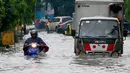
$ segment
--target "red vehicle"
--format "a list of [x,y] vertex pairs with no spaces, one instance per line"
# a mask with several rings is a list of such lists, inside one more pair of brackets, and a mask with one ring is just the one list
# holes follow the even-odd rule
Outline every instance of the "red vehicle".
[[57,26],[58,24],[62,24],[67,21],[70,20],[71,20],[73,19],[69,16],[57,16],[59,17],[54,17],[54,18],[47,26],[49,31],[56,31],[57,30]]
[[68,20],[70,21],[67,21],[62,24],[58,24],[57,27],[56,32],[59,33],[66,33],[64,32],[68,29],[67,25],[69,24],[72,25],[72,20]]

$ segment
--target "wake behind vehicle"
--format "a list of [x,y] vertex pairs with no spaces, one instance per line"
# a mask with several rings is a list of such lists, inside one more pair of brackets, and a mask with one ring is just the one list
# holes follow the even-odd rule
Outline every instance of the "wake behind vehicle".
[[123,18],[123,0],[106,0],[108,1],[102,0],[76,0],[75,5],[75,12],[73,15],[72,31],[72,35],[74,39],[74,53],[77,55],[83,54],[88,55],[92,55],[103,54],[101,55],[109,54],[109,56],[115,56],[113,55],[121,56],[123,53],[123,37],[124,35],[122,22]]

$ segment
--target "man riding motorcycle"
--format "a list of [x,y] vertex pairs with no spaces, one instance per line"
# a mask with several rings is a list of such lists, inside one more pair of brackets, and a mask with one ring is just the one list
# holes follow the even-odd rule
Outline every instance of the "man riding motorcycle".
[[31,30],[30,35],[31,33],[31,37],[26,40],[23,47],[24,55],[28,55],[28,51],[27,51],[30,43],[35,42],[41,46],[39,48],[41,53],[41,51],[46,52],[50,49],[49,48],[43,40],[39,37],[38,36],[38,32],[35,30]]

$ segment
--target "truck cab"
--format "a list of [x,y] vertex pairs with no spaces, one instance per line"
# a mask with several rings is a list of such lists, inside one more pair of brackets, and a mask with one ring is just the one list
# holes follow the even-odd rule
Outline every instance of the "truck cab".
[[76,0],[75,3],[75,12],[73,14],[72,34],[72,35],[74,38],[74,52],[76,55],[80,55],[82,53],[86,54],[91,53],[93,54],[98,53],[109,53],[111,56],[115,54],[119,55],[123,54],[123,27],[122,23],[123,17],[123,0]]
[[121,38],[121,34],[119,28],[120,30],[120,24],[117,18],[109,17],[105,17],[98,16],[94,17],[85,17],[80,19],[80,21],[78,29],[75,34],[75,38],[74,36],[75,42],[75,52],[77,55],[80,51],[81,52],[85,54],[94,53],[103,53],[103,54],[107,53],[111,54],[115,51],[121,51],[121,49],[118,44],[117,42],[118,40],[118,43]]

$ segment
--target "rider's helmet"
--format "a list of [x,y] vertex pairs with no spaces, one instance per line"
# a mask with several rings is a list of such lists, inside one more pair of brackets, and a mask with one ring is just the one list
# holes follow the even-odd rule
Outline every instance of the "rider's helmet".
[[30,32],[32,38],[36,38],[38,34],[37,30],[34,29],[30,31]]

